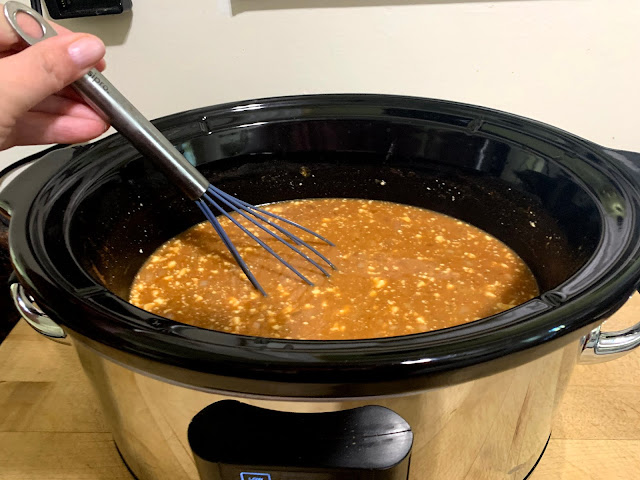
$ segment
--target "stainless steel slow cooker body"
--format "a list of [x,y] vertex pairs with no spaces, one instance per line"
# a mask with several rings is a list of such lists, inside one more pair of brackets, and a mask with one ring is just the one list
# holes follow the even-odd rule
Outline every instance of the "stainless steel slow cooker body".
[[[532,471],[544,452],[550,435],[552,420],[583,346],[583,341],[575,341],[537,359],[492,375],[461,383],[398,396],[324,400],[247,397],[193,390],[136,372],[107,358],[80,342],[75,343],[83,366],[95,389],[119,450],[129,467],[139,479],[182,480],[199,480],[194,459],[187,437],[187,428],[194,415],[214,402],[233,399],[267,409],[311,414],[320,412],[345,410],[367,405],[378,405],[390,408],[410,424],[414,435],[409,480],[437,479],[450,480],[523,480]],[[262,444],[275,441],[268,431],[263,436],[246,440],[245,449],[260,449]],[[211,436],[225,435],[211,427]],[[284,470],[276,466],[258,471]],[[314,433],[299,431],[300,438]]]
[[[200,220],[197,210],[118,135],[89,146],[55,151],[24,172],[0,193],[0,204],[11,216],[9,241],[12,261],[20,282],[11,286],[17,305],[33,326],[46,335],[75,343],[84,367],[98,393],[120,451],[138,478],[198,479],[185,436],[190,419],[205,406],[227,396],[285,411],[340,410],[367,404],[386,405],[408,421],[414,432],[410,479],[524,479],[533,468],[548,440],[553,412],[579,359],[596,361],[624,353],[640,344],[639,326],[620,332],[602,333],[597,326],[620,307],[637,286],[640,277],[638,209],[640,204],[640,169],[637,154],[610,151],[553,128],[515,116],[476,107],[426,99],[370,95],[331,95],[265,99],[186,112],[159,120],[156,124],[216,185],[254,204],[303,197],[354,197],[390,200],[431,208],[467,220],[508,243],[530,265],[543,290],[542,296],[502,314],[443,331],[386,339],[334,342],[291,341],[237,336],[178,324],[135,308],[124,301],[133,276],[148,254],[170,237]],[[27,293],[33,296],[46,315],[40,314]],[[302,165],[311,176],[300,175]]]

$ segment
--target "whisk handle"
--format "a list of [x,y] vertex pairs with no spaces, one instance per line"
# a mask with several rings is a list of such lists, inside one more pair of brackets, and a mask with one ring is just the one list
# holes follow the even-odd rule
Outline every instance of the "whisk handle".
[[175,183],[193,200],[199,199],[206,191],[210,182],[194,168],[187,160],[155,126],[149,122],[98,70],[92,69],[89,73],[74,83],[73,87],[91,107],[101,114],[144,155],[161,167],[166,175]]
[[[210,182],[192,165],[185,158],[157,128],[150,123],[97,69],[93,69],[71,85],[88,104],[134,145],[140,152],[154,162],[187,195],[193,200],[199,199],[206,191]],[[36,11],[19,2],[9,1],[4,5],[4,13],[10,25],[25,42],[31,45],[57,34],[44,18]],[[18,24],[17,16],[21,12],[30,15],[42,28],[42,36],[37,38],[27,34]]]

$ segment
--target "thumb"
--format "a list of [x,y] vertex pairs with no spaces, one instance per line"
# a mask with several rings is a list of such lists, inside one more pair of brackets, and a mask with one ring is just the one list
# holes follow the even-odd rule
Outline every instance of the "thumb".
[[49,96],[59,91],[85,74],[102,59],[105,53],[105,47],[101,40],[94,36],[86,34],[65,34],[44,40],[18,53],[0,60],[0,77],[2,81],[1,90],[7,104],[3,106],[5,112],[16,119]]

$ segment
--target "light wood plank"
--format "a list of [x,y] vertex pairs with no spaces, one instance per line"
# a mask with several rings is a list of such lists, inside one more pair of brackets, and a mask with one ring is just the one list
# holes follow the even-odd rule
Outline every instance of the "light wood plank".
[[99,407],[97,399],[82,370],[74,348],[53,342],[36,333],[24,322],[20,322],[0,346],[0,432],[20,431],[24,432],[39,431],[62,432],[108,432],[108,428]]
[[529,480],[634,480],[640,477],[640,440],[556,440],[552,439],[541,461]]
[[597,385],[569,386],[565,395],[560,408],[554,421],[553,437],[557,439],[622,440],[633,440],[640,439],[640,388],[634,385],[619,386]]
[[55,433],[33,432],[0,432],[0,479],[9,480],[132,480],[132,476],[124,465],[109,434],[105,433]]

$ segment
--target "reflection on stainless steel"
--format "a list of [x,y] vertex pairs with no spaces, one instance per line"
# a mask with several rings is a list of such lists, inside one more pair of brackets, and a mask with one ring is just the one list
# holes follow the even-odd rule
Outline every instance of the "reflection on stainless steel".
[[24,289],[19,283],[13,283],[10,287],[10,292],[16,308],[24,320],[35,330],[39,333],[53,340],[70,346],[70,342],[66,339],[67,335],[63,329],[38,308],[36,304],[29,298]]
[[[473,381],[405,396],[328,402],[243,399],[238,400],[265,408],[296,412],[316,412],[337,410],[372,404],[388,407],[404,417],[412,427],[415,436],[411,464],[410,480],[523,480],[534,466],[544,448],[550,433],[552,419],[582,348],[582,341],[572,343],[530,363]],[[187,389],[144,376],[114,363],[80,343],[75,342],[82,364],[98,394],[118,447],[129,466],[140,480],[197,480],[198,476],[187,440],[187,428],[192,417],[203,408],[214,402],[232,397]]]
[[580,358],[580,363],[590,364],[595,363],[599,363],[615,359],[624,355],[640,345],[640,322],[635,325],[623,330],[612,332],[603,332],[600,326],[590,332],[585,339],[584,348]]

